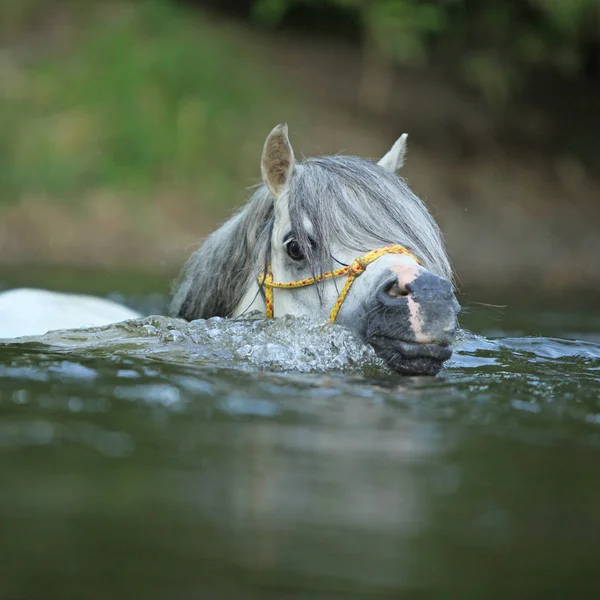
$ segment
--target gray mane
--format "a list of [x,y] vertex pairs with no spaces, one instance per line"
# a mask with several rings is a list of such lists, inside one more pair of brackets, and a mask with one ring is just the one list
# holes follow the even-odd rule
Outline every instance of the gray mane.
[[253,275],[257,275],[260,269],[259,265],[268,245],[273,217],[274,199],[265,186],[261,185],[244,208],[220,228],[208,236],[201,246],[193,253],[184,266],[175,287],[170,313],[188,320],[218,316],[230,316],[241,301]]
[[[350,156],[313,157],[295,166],[288,192],[288,207],[292,230],[303,250],[314,275],[339,266],[331,255],[330,246],[335,242],[355,250],[358,255],[372,249],[395,243],[404,245],[418,257],[425,268],[442,277],[452,280],[452,272],[439,228],[425,206],[402,179],[369,160]],[[217,231],[210,235],[184,266],[176,288],[171,308],[171,314],[190,320],[215,316],[230,316],[241,301],[250,284],[264,268],[269,252],[275,199],[262,184],[244,208]],[[313,225],[310,232],[306,230],[306,220]]]

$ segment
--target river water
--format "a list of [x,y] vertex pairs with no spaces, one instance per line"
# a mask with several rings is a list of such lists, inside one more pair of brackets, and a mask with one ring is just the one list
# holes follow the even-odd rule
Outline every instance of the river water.
[[[598,598],[600,584],[600,317],[592,310],[564,311],[557,305],[548,309],[476,308],[462,321],[471,332],[462,334],[453,359],[439,377],[402,377],[387,371],[369,349],[336,325],[317,326],[301,319],[235,322],[214,319],[189,324],[159,316],[91,331],[52,334],[0,346],[0,599],[208,598],[274,599],[367,598]],[[164,307],[164,296],[140,295],[134,300],[149,313]]]

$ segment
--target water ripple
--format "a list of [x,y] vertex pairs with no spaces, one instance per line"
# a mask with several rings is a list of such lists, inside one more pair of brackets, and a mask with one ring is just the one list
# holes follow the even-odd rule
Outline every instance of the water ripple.
[[117,401],[168,413],[202,414],[221,419],[244,417],[267,420],[324,418],[328,413],[367,405],[372,416],[378,414],[377,406],[390,407],[421,418],[466,423],[491,423],[511,415],[523,422],[528,418],[559,421],[572,420],[595,427],[600,409],[600,345],[593,342],[535,337],[489,339],[462,331],[452,359],[438,377],[403,377],[389,372],[371,349],[360,342],[350,331],[333,324],[316,325],[307,319],[289,317],[276,320],[227,320],[218,318],[188,322],[164,317],[150,317],[111,326],[77,331],[54,332],[37,338],[24,338],[0,346],[0,407],[6,398],[15,409],[31,405],[68,414],[106,414]]

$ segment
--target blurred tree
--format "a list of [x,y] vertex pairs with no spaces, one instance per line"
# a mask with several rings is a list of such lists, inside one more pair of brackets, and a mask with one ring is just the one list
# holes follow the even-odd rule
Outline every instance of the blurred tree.
[[435,58],[457,72],[464,80],[478,89],[493,107],[501,108],[533,69],[551,69],[564,73],[596,74],[600,33],[600,0],[308,0],[254,0],[253,16],[266,25],[275,26],[281,22],[289,10],[298,5],[310,5],[316,10],[327,4],[336,4],[357,14],[361,24],[363,55],[363,76],[357,93],[358,101],[363,107],[382,112],[388,107],[394,64],[417,65]]

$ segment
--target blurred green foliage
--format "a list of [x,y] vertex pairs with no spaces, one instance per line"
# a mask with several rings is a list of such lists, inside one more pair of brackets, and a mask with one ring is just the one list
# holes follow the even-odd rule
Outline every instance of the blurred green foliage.
[[[37,194],[76,200],[82,191],[102,187],[145,191],[174,184],[180,189],[201,189],[203,206],[237,198],[250,177],[257,177],[260,143],[252,145],[255,169],[246,173],[249,162],[240,159],[249,140],[261,140],[274,122],[277,99],[272,98],[269,83],[245,43],[243,50],[237,45],[235,29],[225,31],[217,24],[166,1],[150,0],[132,3],[54,3],[52,11],[38,2],[28,0],[21,5],[2,4],[0,20],[8,33],[19,28],[29,31],[19,37],[27,43],[14,44],[0,54],[0,75],[3,91],[0,97],[0,198],[5,202]],[[45,9],[43,36],[36,25]],[[73,19],[73,9],[81,12]],[[66,14],[67,25],[60,19]]]
[[[64,199],[78,198],[83,190],[99,188],[131,189],[143,192],[160,187],[201,190],[204,206],[239,197],[241,187],[257,176],[258,151],[266,130],[294,111],[289,101],[260,68],[265,59],[252,54],[252,47],[233,25],[223,25],[172,0],[103,1],[55,0],[0,1],[0,201],[41,194]],[[495,104],[502,107],[532,66],[551,66],[571,72],[581,67],[581,43],[597,37],[598,0],[447,0],[441,3],[416,0],[253,0],[254,16],[262,22],[275,27],[295,5],[314,6],[335,5],[352,12],[361,21],[365,42],[386,61],[421,64],[441,54]]]
[[600,0],[594,0],[280,0],[254,0],[253,11],[257,20],[271,26],[281,22],[289,10],[300,5],[314,9],[325,4],[335,4],[356,14],[360,22],[365,43],[374,47],[383,60],[413,65],[438,57],[438,62],[451,69],[482,92],[491,104],[502,106],[518,88],[532,68],[550,68],[572,73],[584,67],[586,42],[600,39]]

